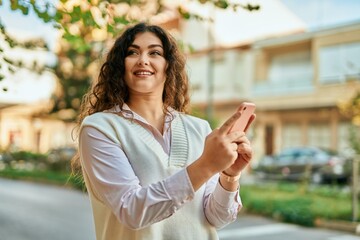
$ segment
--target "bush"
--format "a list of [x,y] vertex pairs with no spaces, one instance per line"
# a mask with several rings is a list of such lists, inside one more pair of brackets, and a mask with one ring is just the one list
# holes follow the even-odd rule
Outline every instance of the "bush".
[[[37,170],[47,170],[57,172],[70,172],[70,159],[62,158],[56,159],[56,161],[51,161],[48,154],[35,153],[27,151],[19,151],[15,152],[3,152],[3,156],[7,156],[6,163],[10,167],[14,169],[21,170],[26,170],[30,171]],[[63,155],[58,155],[61,157]]]
[[38,170],[30,171],[19,170],[10,168],[6,168],[0,171],[0,177],[4,177],[10,179],[22,180],[26,180],[34,182],[38,182],[52,184],[69,187],[77,189],[84,191],[85,187],[84,183],[81,177],[72,175],[69,173],[49,171],[42,171]]
[[35,161],[38,162],[45,162],[47,158],[47,154],[33,153],[34,152],[24,151],[19,151],[17,152],[12,152],[11,154],[14,160]]
[[282,221],[291,223],[295,223],[306,226],[313,226],[315,218],[314,218],[313,214],[310,209],[309,206],[311,206],[311,200],[302,198],[298,198],[300,199],[292,199],[284,201],[280,200],[274,201],[273,210],[273,216],[274,218]]
[[260,214],[266,216],[271,217],[284,222],[294,223],[305,226],[313,226],[318,218],[333,220],[342,220],[351,221],[352,217],[351,194],[350,192],[345,192],[336,186],[311,187],[304,190],[303,186],[298,184],[282,183],[278,184],[262,184],[261,186],[253,185],[241,185],[241,195],[245,210],[250,213]]

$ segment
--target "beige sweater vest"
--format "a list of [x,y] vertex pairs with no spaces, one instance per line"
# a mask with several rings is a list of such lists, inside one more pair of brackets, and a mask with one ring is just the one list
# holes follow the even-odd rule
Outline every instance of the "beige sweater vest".
[[[208,123],[204,120],[187,115],[181,114],[172,121],[171,126],[172,134],[170,156],[165,153],[160,145],[149,131],[145,129],[134,121],[129,120],[112,113],[96,113],[84,119],[82,126],[91,126],[96,128],[103,133],[110,139],[121,146],[127,157],[135,173],[138,177],[142,186],[146,186],[152,183],[158,182],[184,168],[199,157],[203,150],[205,138],[211,130]],[[96,190],[91,187],[85,172],[84,175],[85,181],[88,191],[93,211],[95,226],[97,240],[213,240],[218,239],[217,233],[215,228],[209,224],[205,217],[203,207],[203,202],[204,186],[196,192],[194,199],[185,205],[168,218],[144,228],[137,230],[130,229],[117,220],[114,214],[101,200],[96,194]]]

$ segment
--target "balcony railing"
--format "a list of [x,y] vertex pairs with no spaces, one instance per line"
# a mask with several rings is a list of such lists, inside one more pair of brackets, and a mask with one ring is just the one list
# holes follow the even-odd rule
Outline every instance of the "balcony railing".
[[296,93],[308,93],[314,91],[314,86],[312,81],[308,80],[305,81],[303,80],[299,81],[288,81],[276,82],[264,81],[260,83],[254,83],[253,87],[252,88],[252,92],[253,96],[261,96],[282,95],[290,95]]

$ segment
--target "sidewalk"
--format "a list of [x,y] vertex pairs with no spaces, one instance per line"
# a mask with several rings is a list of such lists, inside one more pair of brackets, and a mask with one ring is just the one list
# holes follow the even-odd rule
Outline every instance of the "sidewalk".
[[333,221],[321,219],[317,219],[315,222],[315,227],[324,228],[342,231],[352,233],[356,235],[360,235],[360,224],[359,222],[341,221],[337,221],[331,220]]

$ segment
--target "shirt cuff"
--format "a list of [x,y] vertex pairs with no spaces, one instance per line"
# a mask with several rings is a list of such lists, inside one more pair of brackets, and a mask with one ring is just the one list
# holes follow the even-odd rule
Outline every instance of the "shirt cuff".
[[194,197],[195,193],[189,178],[186,168],[184,168],[170,177],[166,178],[164,184],[165,188],[169,196],[173,201],[175,205],[180,206],[187,202],[191,201]]
[[242,205],[241,200],[239,193],[239,190],[235,191],[236,192],[231,192],[224,189],[219,182],[218,182],[213,192],[213,197],[222,207],[229,208],[231,207],[236,203],[240,205]]

